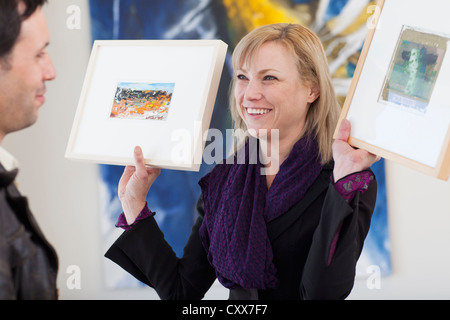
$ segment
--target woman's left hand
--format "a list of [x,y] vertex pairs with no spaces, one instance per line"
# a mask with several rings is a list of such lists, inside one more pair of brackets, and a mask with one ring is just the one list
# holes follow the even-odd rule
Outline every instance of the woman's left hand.
[[342,120],[337,136],[333,144],[332,149],[334,161],[335,163],[333,173],[335,182],[347,175],[364,170],[368,168],[381,158],[363,149],[355,149],[347,143],[350,133],[351,126],[349,121],[345,119]]

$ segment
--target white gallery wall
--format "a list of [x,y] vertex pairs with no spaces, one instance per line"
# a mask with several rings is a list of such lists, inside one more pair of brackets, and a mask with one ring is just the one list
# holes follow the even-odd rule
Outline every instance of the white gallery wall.
[[[93,164],[69,161],[64,156],[86,69],[91,47],[88,0],[50,0],[45,9],[51,36],[51,43],[48,50],[57,69],[57,79],[47,84],[47,101],[40,111],[39,120],[34,126],[6,137],[3,146],[20,160],[21,168],[18,180],[21,191],[28,197],[33,211],[45,234],[58,252],[60,265],[58,283],[61,299],[154,299],[158,298],[152,289],[109,290],[103,285],[102,268],[104,250],[101,243],[99,188],[97,166]],[[450,299],[450,182],[437,180],[397,164],[386,162],[386,173],[393,274],[389,276],[374,280],[374,274],[367,272],[367,278],[357,280],[349,299]],[[227,292],[219,286],[214,286],[206,298],[227,299]]]

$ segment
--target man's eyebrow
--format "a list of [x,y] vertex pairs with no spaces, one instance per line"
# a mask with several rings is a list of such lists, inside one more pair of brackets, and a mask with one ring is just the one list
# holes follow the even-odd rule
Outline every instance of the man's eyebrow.
[[38,51],[40,51],[44,49],[50,45],[50,42],[48,41],[41,47],[40,47]]

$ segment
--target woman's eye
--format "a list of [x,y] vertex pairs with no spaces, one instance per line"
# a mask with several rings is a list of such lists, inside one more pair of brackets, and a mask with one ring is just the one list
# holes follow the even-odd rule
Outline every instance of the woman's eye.
[[265,76],[264,75],[264,80],[277,80],[277,78],[273,76],[269,75]]
[[237,79],[242,80],[246,80],[247,78],[245,75],[239,74],[237,75]]

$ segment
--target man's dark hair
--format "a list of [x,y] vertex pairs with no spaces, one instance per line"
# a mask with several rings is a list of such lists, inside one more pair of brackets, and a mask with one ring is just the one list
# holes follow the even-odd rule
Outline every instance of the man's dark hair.
[[[38,7],[43,5],[48,0],[0,0],[0,59],[5,60],[11,52],[19,36],[21,28],[21,23],[33,14]],[[25,6],[25,11],[21,14],[18,9],[18,4],[22,2]]]

